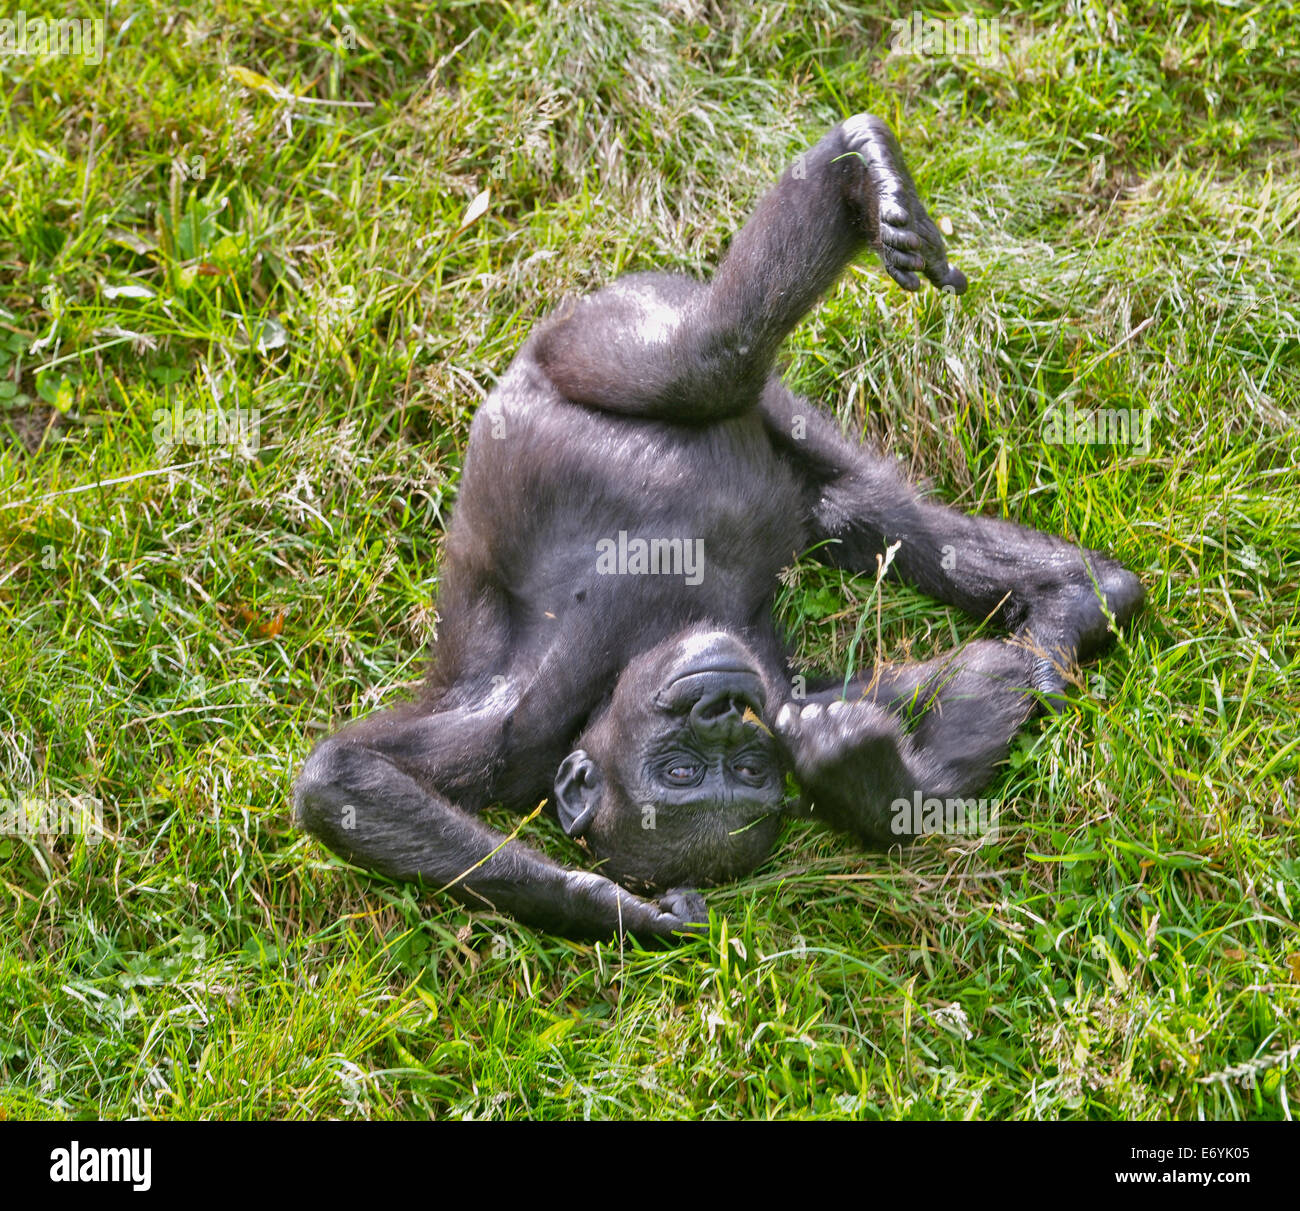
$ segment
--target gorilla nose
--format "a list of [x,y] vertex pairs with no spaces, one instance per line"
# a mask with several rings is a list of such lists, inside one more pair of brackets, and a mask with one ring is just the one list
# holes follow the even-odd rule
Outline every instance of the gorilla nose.
[[704,694],[691,710],[690,716],[693,727],[699,733],[717,736],[729,736],[738,734],[744,723],[744,714],[750,705],[732,691],[722,690],[711,694]]

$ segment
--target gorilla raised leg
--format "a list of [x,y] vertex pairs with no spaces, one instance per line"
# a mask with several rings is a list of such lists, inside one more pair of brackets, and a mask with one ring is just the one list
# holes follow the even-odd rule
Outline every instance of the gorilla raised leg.
[[560,309],[537,337],[537,362],[565,399],[604,410],[699,424],[745,413],[758,402],[783,339],[864,246],[875,247],[891,276],[908,290],[917,290],[920,271],[939,287],[961,294],[966,288],[965,276],[947,264],[943,240],[918,196],[893,135],[880,119],[860,114],[840,124],[785,172],[732,242],[725,259],[707,287],[688,278],[658,274],[634,275]]

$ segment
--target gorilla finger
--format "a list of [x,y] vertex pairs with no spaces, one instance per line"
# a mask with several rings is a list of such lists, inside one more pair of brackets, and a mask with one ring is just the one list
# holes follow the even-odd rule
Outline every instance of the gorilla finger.
[[901,268],[886,264],[887,273],[904,289],[911,292],[919,291],[920,281],[916,274]]
[[1061,714],[1069,703],[1065,696],[1067,683],[1061,670],[1055,661],[1047,657],[1040,657],[1034,661],[1031,673],[1031,687],[1042,696],[1040,700],[1045,711],[1052,714]]
[[960,295],[966,291],[968,284],[966,276],[958,269],[952,267],[945,261],[940,264],[926,269],[927,275],[934,284],[946,292]]
[[918,271],[926,268],[926,263],[924,258],[921,254],[899,250],[885,249],[885,259],[886,263],[895,267],[913,271]]
[[882,229],[887,226],[898,231],[906,229],[912,221],[912,217],[906,207],[887,197],[881,197],[879,204],[879,217]]
[[880,238],[882,243],[891,247],[911,251],[921,250],[923,242],[916,232],[908,228],[895,226],[886,222],[882,222],[880,228]]

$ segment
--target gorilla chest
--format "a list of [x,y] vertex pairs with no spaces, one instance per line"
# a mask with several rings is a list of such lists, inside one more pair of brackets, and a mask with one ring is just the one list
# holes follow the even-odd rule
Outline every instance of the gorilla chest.
[[608,609],[677,617],[750,618],[773,596],[777,573],[806,546],[803,501],[793,475],[773,449],[758,417],[751,416],[700,427],[673,426],[566,409],[564,441],[539,439],[518,445],[522,454],[493,479],[476,473],[464,488],[459,508],[475,534],[490,537],[493,562],[525,615],[544,607],[543,616],[555,622],[570,612]]
[[798,507],[799,493],[789,470],[778,460],[759,422],[742,418],[696,430],[675,427],[657,430],[656,441],[632,452],[607,484],[612,514],[631,524],[671,526],[676,532],[704,541],[717,559],[729,563],[732,552],[743,563],[770,549],[773,557],[788,561],[802,529]]
[[702,617],[747,613],[771,595],[777,572],[799,553],[804,541],[799,492],[790,472],[775,455],[760,426],[743,419],[696,430],[662,426],[652,428],[653,441],[634,441],[602,465],[587,486],[580,532],[572,536],[570,569],[576,579],[591,583],[602,597],[612,594],[642,600],[648,608],[660,608],[670,597],[679,608],[693,601]]

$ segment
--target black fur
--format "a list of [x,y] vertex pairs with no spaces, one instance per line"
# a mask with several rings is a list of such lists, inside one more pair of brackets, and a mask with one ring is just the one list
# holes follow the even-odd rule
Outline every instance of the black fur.
[[[844,439],[830,419],[789,392],[771,372],[782,340],[858,251],[871,245],[902,287],[918,289],[918,274],[957,294],[967,286],[917,195],[892,135],[881,121],[862,114],[841,124],[789,169],[738,235],[711,283],[655,273],[623,278],[588,298],[565,303],[530,337],[474,421],[443,572],[436,664],[423,700],[355,722],[315,748],[296,783],[298,819],[339,854],[393,878],[418,879],[470,905],[492,907],[540,927],[579,936],[669,936],[704,918],[697,886],[740,876],[763,860],[780,830],[785,772],[793,772],[812,815],[873,845],[894,843],[889,806],[899,797],[968,795],[984,786],[1040,693],[1061,691],[1065,666],[1100,650],[1143,600],[1137,578],[1107,558],[1005,521],[966,516],[920,497],[889,460]],[[843,568],[871,572],[894,543],[893,573],[1009,632],[924,665],[883,666],[843,687],[793,701],[784,651],[770,615],[779,570],[808,548]],[[548,796],[566,831],[585,840],[601,873],[570,871],[483,825],[474,814],[492,802],[527,811]],[[668,572],[611,574],[622,547],[658,539]]]

